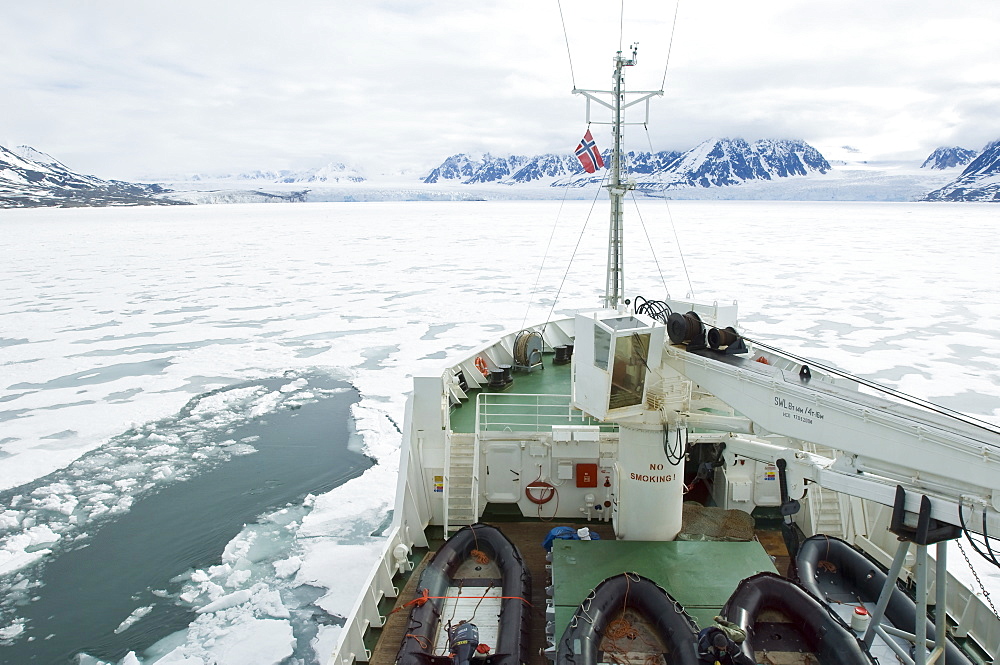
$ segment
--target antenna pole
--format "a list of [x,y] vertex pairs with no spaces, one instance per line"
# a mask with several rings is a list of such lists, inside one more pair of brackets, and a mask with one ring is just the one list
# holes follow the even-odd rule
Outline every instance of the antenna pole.
[[[626,192],[635,189],[635,185],[626,181],[623,177],[624,166],[622,157],[624,144],[622,128],[627,124],[649,124],[649,99],[655,96],[662,96],[664,91],[633,91],[626,93],[623,88],[623,72],[625,67],[635,66],[637,61],[637,44],[632,44],[630,57],[623,56],[620,50],[615,55],[614,87],[611,91],[574,89],[572,93],[583,95],[587,100],[587,124],[612,124],[613,136],[612,156],[608,189],[611,202],[611,208],[606,285],[604,305],[615,310],[624,300],[623,230],[623,203]],[[625,122],[623,113],[627,108],[645,102],[645,123]],[[591,117],[591,101],[612,111],[612,122],[594,121]],[[606,102],[597,95],[609,95],[613,96],[612,103]],[[624,102],[627,94],[638,97],[628,102]]]
[[632,58],[628,59],[622,56],[622,52],[618,51],[614,59],[615,63],[613,101],[613,130],[612,163],[610,182],[607,186],[611,202],[611,208],[605,300],[605,306],[609,308],[617,308],[624,298],[623,231],[623,204],[626,191],[634,187],[623,182],[622,172],[623,126],[622,110],[623,94],[623,67],[635,65],[636,46],[633,46]]

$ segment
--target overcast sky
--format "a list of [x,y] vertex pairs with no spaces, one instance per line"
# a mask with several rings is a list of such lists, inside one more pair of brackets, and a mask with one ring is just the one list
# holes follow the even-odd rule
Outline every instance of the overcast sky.
[[[5,4],[0,29],[0,145],[29,144],[80,171],[107,178],[140,179],[178,173],[317,166],[335,160],[360,165],[370,174],[406,168],[424,172],[456,152],[514,153],[571,152],[586,128],[583,98],[571,94],[572,87],[608,89],[615,50],[638,40],[639,63],[625,79],[628,89],[660,89],[675,10],[674,0],[624,1],[608,1],[561,0],[573,63],[571,69],[557,0],[442,0],[222,1],[37,0]],[[850,144],[872,157],[922,159],[937,145],[957,145],[978,149],[1000,135],[1000,0],[681,0],[663,98],[653,101],[650,129],[628,128],[629,149],[687,149],[710,137],[803,138],[822,150]],[[607,127],[592,128],[600,146],[609,143]]]

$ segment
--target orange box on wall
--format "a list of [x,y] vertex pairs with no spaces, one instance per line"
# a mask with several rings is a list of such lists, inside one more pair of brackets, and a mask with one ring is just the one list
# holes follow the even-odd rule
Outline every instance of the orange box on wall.
[[576,466],[576,486],[579,488],[590,488],[597,487],[597,463],[578,463]]

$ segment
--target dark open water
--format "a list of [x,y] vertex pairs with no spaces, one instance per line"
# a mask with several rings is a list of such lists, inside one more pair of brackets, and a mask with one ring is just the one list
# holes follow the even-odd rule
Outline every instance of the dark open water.
[[[226,439],[260,436],[253,444],[258,453],[239,456],[186,482],[177,483],[135,502],[128,514],[100,526],[75,548],[60,552],[43,565],[35,600],[20,608],[18,614],[28,620],[25,633],[13,646],[0,646],[0,663],[14,665],[25,663],[61,664],[74,662],[81,651],[115,663],[131,651],[141,652],[163,637],[186,627],[196,615],[170,598],[157,598],[150,591],[172,588],[169,580],[189,570],[218,564],[225,545],[259,515],[293,502],[300,502],[307,493],[321,494],[360,474],[372,464],[366,457],[347,448],[352,429],[350,408],[359,398],[353,387],[296,409],[274,412],[226,432]],[[154,604],[152,611],[127,630],[115,635],[115,629],[136,607]],[[347,384],[328,379],[324,385],[313,376],[310,383],[324,389],[350,388]],[[288,382],[284,379],[259,382],[273,390]]]

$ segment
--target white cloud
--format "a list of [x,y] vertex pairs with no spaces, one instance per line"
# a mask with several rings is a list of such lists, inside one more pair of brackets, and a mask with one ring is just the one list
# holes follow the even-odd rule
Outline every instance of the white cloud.
[[[334,159],[359,162],[372,168],[428,168],[458,150],[526,153],[570,149],[584,125],[583,100],[568,94],[572,86],[608,88],[614,50],[638,40],[640,63],[627,77],[628,88],[656,89],[663,79],[675,5],[649,2],[619,3],[567,0],[562,5],[575,77],[571,78],[558,3],[509,0],[469,3],[451,1],[350,3],[345,0],[229,3],[185,1],[156,5],[105,0],[83,4],[67,0],[6,7],[0,38],[5,65],[0,82],[10,103],[0,110],[0,138],[9,143],[27,143],[56,156],[71,167],[106,177],[134,178],[167,172],[314,165]],[[684,149],[711,135],[799,137],[820,144],[844,138],[882,153],[919,159],[940,143],[959,143],[975,149],[1000,134],[997,121],[1000,2],[973,0],[951,4],[920,0],[756,3],[681,0],[665,98],[655,101],[651,137],[654,147]],[[632,128],[627,136],[637,150],[649,147],[642,129]]]

